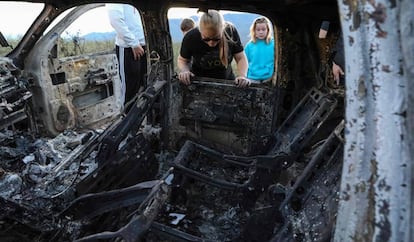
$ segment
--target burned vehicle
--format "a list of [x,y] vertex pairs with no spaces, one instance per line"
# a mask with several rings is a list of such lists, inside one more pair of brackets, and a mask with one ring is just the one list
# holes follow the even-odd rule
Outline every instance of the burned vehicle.
[[[36,19],[16,46],[11,48],[5,37],[0,35],[0,45],[11,49],[0,61],[0,241],[408,241],[412,241],[411,191],[412,109],[411,92],[405,93],[404,88],[413,91],[408,81],[413,75],[413,33],[405,24],[414,22],[410,12],[414,7],[412,2],[384,3],[322,0],[292,1],[243,1],[150,1],[124,1],[139,8],[145,30],[147,59],[146,89],[136,95],[130,107],[125,110],[122,104],[117,58],[113,50],[63,56],[62,35],[80,16],[105,6],[103,1],[31,1],[45,3]],[[174,70],[174,54],[168,10],[175,7],[229,10],[258,14],[268,17],[273,23],[275,43],[275,71],[270,82],[238,89],[232,81],[196,76],[188,86],[180,84]],[[331,70],[331,52],[342,31],[344,37],[346,62],[346,85],[336,85]],[[328,37],[320,40],[318,33],[322,23],[329,21]],[[389,30],[396,23],[401,23],[399,35]],[[390,44],[398,46],[393,53],[388,52]],[[396,101],[390,101],[390,95],[397,95]]]

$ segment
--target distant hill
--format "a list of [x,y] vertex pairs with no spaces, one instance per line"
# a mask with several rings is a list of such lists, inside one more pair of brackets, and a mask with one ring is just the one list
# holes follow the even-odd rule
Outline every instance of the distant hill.
[[[254,19],[261,15],[244,13],[242,14],[223,14],[225,20],[233,23],[236,27],[239,33],[242,43],[245,44],[249,39],[249,30],[250,26]],[[179,26],[180,26],[181,19],[169,19],[169,26],[171,34],[172,40],[174,42],[181,42],[182,38],[183,37]],[[113,40],[115,37],[115,32],[110,32],[102,33],[92,32],[81,37],[88,41],[100,41]],[[198,16],[191,16],[197,23],[198,21]]]
[[101,41],[114,40],[116,35],[117,34],[113,31],[114,32],[95,32],[89,33],[85,35],[82,36],[82,38],[88,41]]

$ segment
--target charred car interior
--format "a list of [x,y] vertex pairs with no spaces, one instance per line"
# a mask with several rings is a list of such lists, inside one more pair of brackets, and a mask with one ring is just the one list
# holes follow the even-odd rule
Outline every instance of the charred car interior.
[[[123,111],[117,58],[113,51],[60,57],[59,37],[71,23],[88,10],[105,6],[103,1],[32,1],[45,3],[43,9],[22,39],[8,54],[0,59],[0,241],[316,241],[333,241],[337,216],[344,157],[345,107],[345,87],[334,82],[330,67],[332,49],[339,37],[341,26],[337,2],[333,0],[281,1],[242,1],[151,1],[126,1],[138,8],[141,14],[145,32],[148,69],[146,89],[137,94],[127,113]],[[270,82],[238,89],[231,80],[195,77],[190,86],[180,84],[174,71],[174,58],[167,13],[171,7],[230,10],[260,14],[269,18],[273,23],[275,44],[275,72]],[[330,21],[330,28],[326,39],[317,38],[322,21]],[[57,22],[58,16],[69,9],[69,13]],[[7,46],[7,41],[3,38],[2,45]]]

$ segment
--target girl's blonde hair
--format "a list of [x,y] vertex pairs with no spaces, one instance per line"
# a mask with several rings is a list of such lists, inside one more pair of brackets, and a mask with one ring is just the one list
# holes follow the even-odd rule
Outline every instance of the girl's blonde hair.
[[217,34],[218,36],[220,33],[221,39],[219,43],[219,50],[220,60],[223,65],[227,68],[228,64],[228,49],[229,49],[227,40],[230,39],[228,35],[225,31],[226,24],[222,15],[216,10],[209,10],[206,12],[204,12],[199,21],[199,26],[200,32],[205,30],[210,31]]
[[255,29],[257,24],[261,23],[265,23],[268,31],[265,39],[267,44],[271,41],[272,37],[272,30],[269,19],[268,19],[265,17],[259,17],[255,19],[250,27],[250,34],[251,40],[254,44],[256,42]]

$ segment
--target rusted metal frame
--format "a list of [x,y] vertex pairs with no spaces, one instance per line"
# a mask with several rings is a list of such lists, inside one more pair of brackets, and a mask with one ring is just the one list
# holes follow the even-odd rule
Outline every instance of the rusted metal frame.
[[[108,77],[108,75],[103,68],[99,68],[101,69],[94,70],[90,70],[85,74],[88,75],[84,78],[87,80],[88,80],[89,85],[93,86],[96,85],[96,86],[101,85],[105,85],[113,81],[112,80],[112,79]],[[111,72],[110,74],[112,74]]]
[[192,146],[197,149],[201,150],[206,153],[210,156],[218,159],[222,159],[231,164],[237,165],[240,166],[251,166],[255,163],[250,160],[241,160],[237,161],[236,159],[230,159],[225,157],[231,157],[231,156],[213,149],[201,144],[193,142],[194,141],[186,141],[186,143],[191,143]]
[[3,116],[0,122],[0,130],[9,126],[13,124],[23,120],[27,118],[27,116],[25,110],[18,110],[14,112],[5,116]]
[[233,190],[240,189],[247,189],[252,182],[252,177],[249,178],[246,182],[242,183],[243,184],[237,183],[229,182],[213,178],[202,174],[198,172],[179,164],[173,166],[178,169],[177,170],[177,171],[185,174],[185,175],[195,179],[220,188]]
[[[202,122],[206,120],[196,119],[190,118],[187,116],[188,117],[184,117],[181,121],[181,124],[186,125],[192,125],[196,126],[195,130],[199,130],[202,126],[202,128],[207,128],[223,130],[231,132],[241,132],[244,130],[245,130],[243,126],[235,124],[234,126],[230,126],[228,125],[224,126],[223,124],[217,124],[213,122],[209,123],[211,121],[204,122]],[[203,111],[201,109],[199,113]]]
[[[94,191],[100,191],[117,188],[121,184],[131,175],[129,174],[137,171],[140,167],[143,161],[153,161],[155,158],[150,146],[142,134],[132,137],[127,143],[127,144],[110,157],[110,162],[101,165],[84,179],[76,185],[76,191],[80,194],[90,193]],[[115,170],[124,175],[121,177],[111,175]],[[127,162],[130,158],[134,161]]]
[[173,169],[170,169],[164,176],[161,180],[154,181],[154,183],[150,193],[133,214],[133,216],[129,223],[113,233],[108,231],[90,235],[76,240],[77,242],[94,241],[101,239],[109,239],[122,238],[126,242],[137,242],[148,230],[160,211],[164,205],[170,194],[171,190],[170,186],[174,177],[173,173]]
[[333,99],[326,99],[321,103],[319,107],[306,122],[304,125],[304,127],[298,135],[294,138],[289,147],[289,150],[293,153],[299,152],[308,145],[309,142],[314,136],[318,131],[324,122],[328,119],[330,114],[333,112],[336,107],[336,99],[332,100]]
[[[169,97],[171,89],[166,87],[160,94],[153,105],[152,111],[148,113],[147,118],[147,124],[155,126],[159,125],[161,127],[160,140],[168,140],[169,138],[167,129],[168,125],[168,121],[169,117],[168,112],[169,101],[170,101]],[[171,83],[171,73],[166,72],[165,68],[169,65],[169,60],[165,60],[161,59],[159,52],[152,50],[149,55],[150,66],[149,71],[147,74],[147,81],[146,85],[151,85],[155,82],[163,77]],[[161,142],[158,148],[162,150],[167,148],[167,142]],[[172,50],[172,47],[169,42],[166,42],[169,48],[166,50]],[[170,34],[165,35],[169,38],[171,38]],[[164,54],[168,52],[164,51]]]
[[[276,154],[282,152],[289,154],[294,154],[302,150],[313,137],[332,112],[333,112],[337,105],[337,100],[331,95],[325,94],[316,89],[311,89],[303,99],[299,103],[284,122],[281,125],[274,135],[276,142],[268,153],[269,154]],[[295,131],[292,135],[292,130]]]
[[88,155],[91,151],[87,148],[89,147],[95,143],[97,143],[98,134],[97,136],[94,132],[89,132],[90,136],[85,144],[76,148],[67,156],[56,166],[50,171],[51,176],[56,176],[54,175],[58,174],[72,164],[75,159],[81,155],[84,154],[85,151],[89,151]]
[[[183,116],[187,119],[192,121],[197,120],[204,121],[208,123],[202,125],[213,125],[217,123],[220,125],[221,120],[219,122],[218,117],[225,120],[224,122],[232,121],[237,117],[233,114],[234,110],[237,110],[239,105],[236,103],[230,106],[229,104],[223,106],[219,104],[212,104],[207,102],[209,101],[205,101],[200,103],[191,103],[195,106],[191,109],[184,108]],[[262,91],[264,88],[252,87],[243,89],[239,89],[235,87],[234,83],[229,80],[209,78],[197,77],[197,79],[192,81],[191,85],[185,87],[186,92],[190,97],[191,99],[195,99],[193,95],[194,90],[200,89],[200,93],[204,96],[203,88],[222,90],[233,90],[237,92],[243,92],[250,96],[249,100],[255,100],[255,95],[256,97],[258,91]],[[233,122],[229,129],[237,130],[243,128],[243,125]],[[220,108],[224,107],[230,110],[216,110],[215,107]],[[239,101],[240,97],[234,96],[235,101]],[[211,98],[207,93],[206,98]],[[209,107],[206,111],[206,104]],[[255,101],[250,101],[253,103]]]
[[339,152],[343,147],[344,143],[343,139],[344,121],[341,121],[335,129],[329,136],[326,140],[323,145],[312,158],[306,166],[304,170],[296,180],[295,184],[290,188],[288,190],[286,196],[284,200],[281,204],[279,209],[282,211],[284,210],[286,205],[289,203],[299,187],[303,185],[310,176],[315,170],[320,163],[325,161],[324,157],[325,157],[328,152],[333,151],[330,159],[338,156]]
[[[121,149],[121,151],[116,155],[117,159],[114,160],[116,164],[123,172],[124,176],[121,178],[115,176],[113,180],[114,182],[117,181],[117,184],[122,184],[124,181],[128,183],[127,181],[129,177],[137,177],[141,169],[146,169],[146,174],[145,179],[154,179],[156,172],[150,172],[154,170],[147,168],[149,167],[145,165],[154,164],[158,165],[158,164],[150,143],[145,139],[144,135],[140,133],[136,136],[130,140],[128,140],[127,145]],[[123,163],[122,160],[129,161],[127,164]],[[150,176],[148,175],[153,174]]]
[[[311,206],[306,206],[306,202],[317,192],[314,186],[316,185],[314,182],[328,173],[333,173],[337,179],[338,185],[339,186],[342,165],[341,161],[342,159],[344,143],[343,139],[344,121],[341,121],[324,142],[318,149],[293,186],[289,189],[279,184],[275,184],[273,188],[276,193],[274,194],[284,194],[284,199],[280,204],[279,209],[283,218],[283,225],[270,241],[274,242],[291,241],[294,237],[295,231],[295,227],[306,234],[309,229],[306,225],[298,225],[293,221],[296,217],[300,217],[302,213],[306,213],[306,210],[314,208]],[[326,227],[320,227],[314,235],[318,238],[312,237],[301,238],[301,240],[308,241],[312,240],[325,241],[332,235],[333,223]],[[288,203],[292,202],[294,199],[298,199],[305,207],[298,211],[293,211],[292,206],[288,206]],[[311,226],[312,223],[318,224],[318,221],[311,220],[302,221],[302,222]],[[335,209],[324,211],[319,211],[322,213],[332,213]],[[301,187],[307,189],[300,193],[296,190]],[[328,190],[334,192],[330,186]],[[336,201],[330,200],[333,204]]]
[[[150,67],[146,74],[146,79],[143,84],[144,84],[143,88],[147,89],[148,86],[158,85],[158,83],[156,83],[159,78],[158,78],[160,66],[160,58],[157,52],[156,51],[152,51],[149,57],[150,61],[153,62],[150,66]],[[147,95],[148,98],[154,98],[150,94],[145,91],[141,93],[136,93],[136,95],[129,101],[125,104],[125,108],[127,111],[131,105],[136,103],[136,100],[140,98],[142,94],[143,95]],[[155,105],[155,100],[154,100],[152,105]],[[151,112],[146,115],[151,116]]]
[[346,88],[346,124],[344,164],[338,213],[334,241],[345,241],[351,239],[355,241],[414,241],[410,234],[413,230],[414,217],[412,216],[413,201],[409,194],[413,192],[413,152],[412,148],[413,122],[412,116],[413,104],[412,100],[414,37],[412,29],[414,17],[414,1],[338,1],[344,41]]
[[251,162],[255,161],[257,167],[266,169],[275,170],[285,169],[289,167],[294,161],[293,156],[282,153],[278,153],[280,154],[268,155],[246,156],[242,156],[224,155],[223,157],[226,161],[230,162],[233,161],[233,162],[237,161],[245,163],[250,161]]
[[[308,93],[297,106],[285,122],[281,129],[286,128],[286,132],[291,129],[288,126],[292,127],[292,123],[300,127],[299,133],[288,137],[294,137],[287,140],[288,146],[284,147],[276,146],[265,156],[243,157],[237,156],[227,156],[197,144],[196,148],[202,150],[208,154],[223,160],[223,162],[244,162],[239,164],[248,164],[252,166],[256,165],[263,168],[267,168],[279,170],[290,166],[293,162],[294,158],[285,154],[283,148],[286,148],[285,152],[296,155],[305,147],[321,126],[327,119],[336,106],[338,100],[315,89],[311,89]],[[195,179],[224,188],[231,189],[238,189],[246,187],[252,182],[252,176],[243,184],[233,183],[212,178],[189,168],[184,165],[184,161],[191,153],[195,151],[195,145],[191,145],[188,140],[180,151],[173,163],[178,170]],[[316,104],[314,108],[310,110],[307,109],[307,103]],[[311,112],[312,117],[303,116]],[[306,121],[304,125],[300,125],[302,120]],[[275,137],[279,137],[280,133],[276,132]],[[275,150],[282,148],[276,153]]]
[[177,229],[175,229],[159,223],[157,222],[153,222],[150,228],[150,231],[154,231],[155,233],[160,234],[171,239],[177,239],[177,238],[181,241],[206,242],[214,242],[214,240],[210,240],[198,237],[184,232]]
[[[286,222],[285,222],[281,229],[280,229],[274,237],[269,240],[269,242],[280,242],[291,241],[287,239],[290,235],[289,234],[291,231],[290,224]],[[293,239],[292,241],[294,241]]]
[[142,216],[136,216],[126,225],[117,231],[113,232],[108,231],[95,234],[91,235],[75,240],[75,242],[94,242],[98,240],[107,239],[111,239],[122,238],[126,242],[135,242],[149,229],[151,222],[146,219]]
[[172,165],[177,171],[195,179],[220,188],[233,190],[242,189],[249,187],[253,180],[252,176],[247,179],[244,183],[235,183],[217,179],[213,177],[208,176],[185,166],[186,162],[186,158],[188,157],[197,150],[203,150],[207,156],[212,156],[217,158],[221,158],[225,162],[244,167],[253,167],[257,164],[254,160],[249,163],[237,162],[222,158],[224,154],[222,154],[209,148],[195,143],[187,140],[176,157],[173,162]]
[[[250,160],[256,160],[258,167],[278,170],[289,167],[293,162],[296,155],[304,148],[319,129],[336,107],[337,100],[330,96],[326,95],[315,89],[311,89],[308,93],[296,107],[274,135],[275,139],[280,141],[269,151],[267,155],[262,155],[249,157],[237,156],[230,156],[226,155],[222,158],[246,162]],[[292,135],[288,135],[288,132],[292,126],[300,127],[297,134]],[[312,110],[307,109],[307,104],[309,103],[316,106]],[[290,145],[283,146],[279,144],[283,142]],[[307,116],[308,112],[311,112],[311,117]],[[281,140],[286,136],[287,140]],[[301,121],[305,121],[304,125]]]
[[8,42],[1,31],[0,32],[0,43],[1,47],[8,47],[13,48]]
[[38,212],[33,210],[32,208],[28,207],[23,204],[18,204],[14,202],[8,200],[0,196],[0,208],[1,213],[0,215],[0,219],[6,218],[10,218],[12,220],[17,221],[37,231],[51,231],[59,228],[59,223],[56,223],[52,217],[45,214],[38,213]]
[[[339,194],[339,182],[341,177],[342,165],[343,145],[337,147],[333,147],[334,151],[333,155],[322,165],[322,169],[315,169],[315,177],[309,177],[310,181],[307,181],[302,185],[303,189],[303,194],[294,194],[294,197],[291,201],[293,205],[284,207],[287,210],[282,210],[282,214],[284,214],[289,224],[293,227],[291,235],[298,233],[298,232],[304,234],[303,241],[327,241],[331,239],[335,226],[334,226],[336,211],[337,211]],[[303,219],[308,217],[308,214],[316,214],[320,217],[317,218],[310,215],[309,219],[303,220]],[[308,233],[310,226],[311,228],[313,223],[316,226],[312,229],[313,233]],[[323,201],[315,201],[314,197],[320,197]],[[315,206],[325,210],[314,209]],[[291,214],[295,214],[299,217],[295,219],[295,217]],[[325,208],[321,208],[321,204],[323,204]],[[295,202],[298,207],[294,208]],[[321,184],[323,179],[325,183]],[[319,224],[321,223],[325,224],[322,226]],[[300,208],[300,212],[296,210]]]
[[158,180],[156,181],[150,181],[139,183],[133,186],[121,189],[98,193],[88,194],[81,196],[75,200],[66,208],[60,213],[59,217],[67,216],[71,216],[74,220],[85,219],[89,219],[104,213],[132,205],[142,203],[146,199],[149,194],[151,189],[157,184]]
[[32,94],[24,87],[22,87],[22,83],[15,78],[12,73],[15,68],[9,60],[0,60],[0,70],[2,73],[0,76],[0,119],[1,117],[0,125],[0,129],[2,129],[27,118],[27,115],[25,111],[25,107],[26,101],[32,97]]
[[[6,84],[8,85],[1,85],[0,88],[0,96],[1,94],[2,98],[9,99],[16,99],[16,95],[17,96],[22,96],[29,95],[25,93],[27,90],[28,89],[19,87],[20,84],[16,81],[14,81],[14,79],[12,84],[10,81]],[[14,103],[19,103],[20,99],[17,99],[18,100],[11,102]],[[7,81],[3,81],[4,84]],[[12,106],[16,106],[18,105],[14,105]],[[25,94],[23,95],[22,95],[23,93]]]
[[[212,240],[193,235],[157,222],[153,222],[149,230],[161,236],[167,237],[167,239],[171,239],[171,241],[182,241],[205,242],[212,242],[216,240]],[[220,182],[216,181],[210,182],[210,180],[207,182],[202,178],[199,177],[203,175],[200,173],[194,174],[194,176],[187,173],[183,175],[193,178],[199,182],[204,183],[223,189],[229,189],[233,190],[238,189],[243,190],[247,188],[239,186],[238,188],[234,187],[234,183],[230,183],[229,182],[230,186],[223,186]],[[193,142],[186,142],[183,147],[187,145],[186,151],[191,151],[191,148],[187,147],[190,145],[196,146],[202,148],[206,148],[207,151],[212,150],[212,156],[220,157],[223,154],[209,148]],[[174,166],[170,171],[171,173],[176,171],[179,172],[183,172]],[[177,156],[181,155],[186,157],[187,152],[182,152],[182,154],[180,150],[180,152]],[[248,165],[250,164],[240,163],[244,165]]]
[[[193,77],[192,78],[192,84],[200,85],[219,86],[227,85],[229,86],[236,87],[234,80],[220,79],[207,77],[195,76]],[[250,88],[263,88],[267,86],[259,83],[251,83],[249,87]]]
[[47,3],[44,8],[30,28],[28,32],[26,32],[22,39],[18,44],[8,55],[13,61],[20,69],[24,69],[24,60],[27,56],[29,52],[33,47],[53,20],[61,13],[66,9],[59,9]]
[[[59,163],[59,165],[55,166],[48,175],[44,178],[45,182],[41,185],[46,191],[47,189],[45,188],[55,181],[58,177],[56,174],[60,174],[63,170],[67,169],[70,165],[77,161],[80,163],[85,159],[82,158],[85,158],[95,149],[98,144],[98,135],[94,133],[90,132],[91,136],[87,142],[83,145],[79,146],[68,156]],[[55,197],[59,194],[56,194],[51,197]]]
[[160,94],[164,87],[167,81],[158,81],[150,86],[142,93],[140,95],[133,106],[132,106],[127,115],[121,122],[110,131],[106,135],[103,139],[98,153],[97,158],[98,162],[102,165],[112,159],[121,141],[125,139],[129,132],[136,132],[143,120],[155,101],[155,98]]
[[[55,175],[62,173],[68,166],[77,162],[79,163],[78,169],[80,169],[82,161],[86,159],[90,154],[96,148],[98,144],[98,135],[94,134],[94,135],[90,136],[86,144],[80,146],[72,152],[70,156],[66,157],[62,162],[47,174],[42,180],[46,181],[39,185],[39,189],[44,190],[42,191],[47,191],[49,186],[60,177]],[[64,190],[56,194],[47,194],[50,196],[47,198],[54,198],[58,197],[63,194],[68,190],[64,188]],[[72,183],[74,183],[79,175],[79,170],[78,173],[74,179],[73,179],[71,184],[67,186],[67,188],[71,187]],[[92,132],[89,133],[92,134]]]
[[[249,87],[245,88],[239,88],[235,86],[232,80],[228,80],[202,77],[194,77],[191,85],[185,86],[183,85],[180,91],[183,97],[180,101],[184,106],[180,107],[181,115],[179,121],[181,126],[190,127],[185,131],[195,137],[204,137],[202,133],[210,129],[236,133],[241,137],[243,144],[238,145],[237,149],[241,148],[243,153],[256,154],[262,154],[268,150],[263,147],[267,142],[263,141],[263,134],[268,134],[272,132],[272,126],[271,121],[274,114],[274,109],[272,104],[276,98],[276,91],[266,84],[253,84]],[[223,94],[227,101],[228,100],[227,104],[220,103],[220,98]],[[266,122],[258,122],[259,119],[264,119]],[[259,105],[258,101],[262,101],[266,103]],[[193,99],[199,95],[203,98]],[[229,147],[222,148],[223,152],[226,148],[230,151]],[[205,142],[203,139],[196,142]]]

